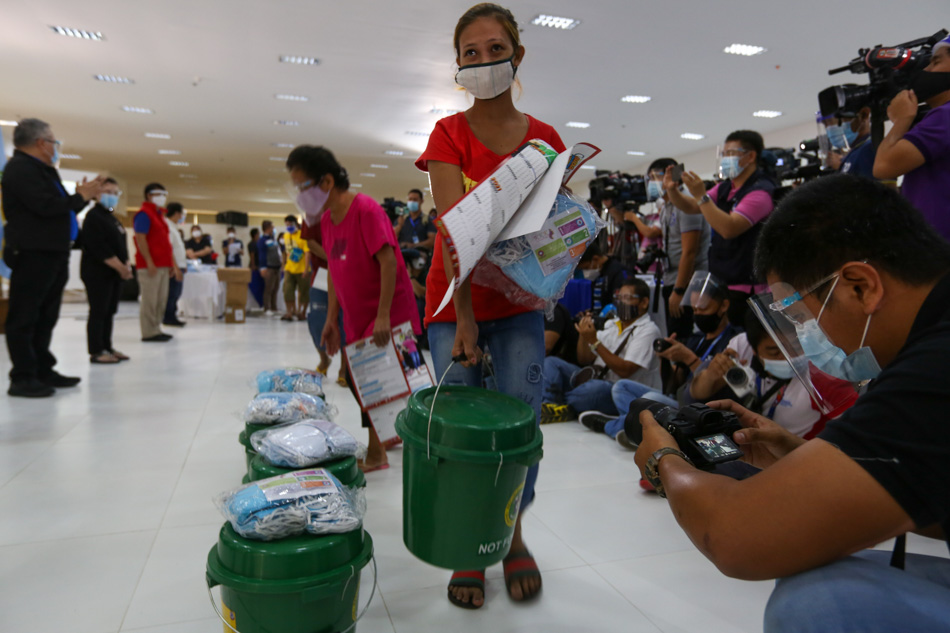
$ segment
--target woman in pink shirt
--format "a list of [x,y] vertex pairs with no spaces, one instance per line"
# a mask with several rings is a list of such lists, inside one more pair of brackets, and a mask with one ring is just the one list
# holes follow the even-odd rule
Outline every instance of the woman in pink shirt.
[[[416,335],[421,334],[421,326],[409,275],[390,222],[384,210],[369,196],[350,192],[347,173],[330,151],[322,147],[304,145],[294,149],[286,161],[291,179],[298,192],[297,203],[306,214],[308,223],[319,222],[328,262],[329,278],[329,301],[327,319],[322,335],[322,343],[331,357],[341,347],[337,313],[342,308],[346,340],[351,342],[370,337],[378,347],[390,344],[391,330],[409,320]],[[363,411],[363,426],[369,429],[368,454],[361,467],[365,472],[389,467],[386,453],[367,415]],[[350,388],[355,389],[351,375]]]

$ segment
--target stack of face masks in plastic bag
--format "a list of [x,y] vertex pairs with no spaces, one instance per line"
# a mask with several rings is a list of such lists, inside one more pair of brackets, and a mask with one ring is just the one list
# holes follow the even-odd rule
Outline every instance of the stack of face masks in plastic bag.
[[302,468],[312,466],[343,457],[354,456],[359,459],[365,457],[366,448],[344,429],[334,423],[324,420],[311,419],[289,424],[283,424],[253,433],[250,440],[255,450],[272,465],[287,468]]
[[[563,190],[558,194],[542,230],[530,234],[494,243],[489,248],[485,257],[493,266],[480,265],[475,269],[473,279],[477,283],[501,289],[512,302],[536,308],[540,302],[550,311],[561,296],[573,275],[577,264],[587,247],[605,225],[596,212],[586,201]],[[499,273],[506,278],[499,280]]]
[[266,370],[259,373],[256,380],[259,393],[274,392],[287,392],[304,393],[320,397],[324,396],[322,388],[322,375],[316,372],[300,368],[288,368],[284,369]]
[[251,400],[244,411],[243,422],[254,424],[272,424],[288,422],[294,422],[307,419],[327,419],[332,413],[322,398],[305,393],[271,393],[261,393]]
[[268,541],[307,533],[318,535],[348,532],[360,528],[366,509],[365,497],[362,490],[344,487],[331,473],[321,469],[298,471],[254,482],[246,486],[220,494],[213,501],[237,533],[246,538]]

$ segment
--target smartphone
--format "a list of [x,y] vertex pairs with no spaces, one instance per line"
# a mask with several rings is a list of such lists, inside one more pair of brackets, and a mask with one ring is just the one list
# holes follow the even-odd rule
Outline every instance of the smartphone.
[[675,182],[681,182],[683,173],[685,169],[685,165],[681,163],[673,167],[671,174],[672,180]]

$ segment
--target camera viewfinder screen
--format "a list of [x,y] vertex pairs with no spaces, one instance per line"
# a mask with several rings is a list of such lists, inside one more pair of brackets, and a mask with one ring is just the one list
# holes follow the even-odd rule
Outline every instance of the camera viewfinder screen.
[[722,433],[719,433],[708,436],[700,437],[694,439],[695,444],[699,450],[703,452],[710,461],[728,460],[730,458],[742,455],[742,451],[738,447],[729,437]]

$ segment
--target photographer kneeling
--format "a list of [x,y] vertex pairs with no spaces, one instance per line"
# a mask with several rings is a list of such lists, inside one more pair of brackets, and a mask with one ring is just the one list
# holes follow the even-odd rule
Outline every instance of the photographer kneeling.
[[738,413],[743,428],[732,436],[745,453],[744,460],[764,470],[741,481],[701,471],[685,459],[673,437],[647,411],[640,415],[643,437],[635,459],[645,477],[667,496],[676,519],[697,547],[726,575],[746,579],[781,578],[766,608],[765,631],[933,631],[950,629],[950,560],[908,554],[904,570],[888,566],[889,552],[861,551],[911,530],[945,541],[950,527],[950,440],[945,417],[950,404],[950,376],[945,369],[950,347],[950,249],[909,203],[886,185],[853,176],[836,174],[807,183],[786,197],[763,228],[756,252],[757,269],[767,276],[773,301],[759,310],[766,326],[791,328],[798,347],[785,338],[790,361],[802,379],[820,370],[855,383],[875,378],[854,405],[809,442],[727,400],[714,405]]

